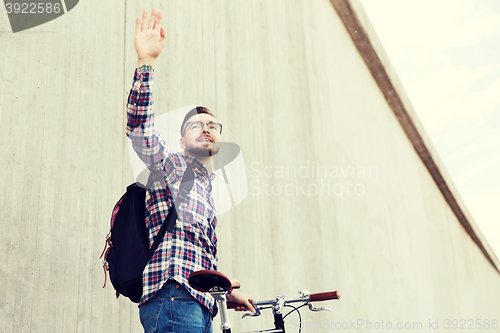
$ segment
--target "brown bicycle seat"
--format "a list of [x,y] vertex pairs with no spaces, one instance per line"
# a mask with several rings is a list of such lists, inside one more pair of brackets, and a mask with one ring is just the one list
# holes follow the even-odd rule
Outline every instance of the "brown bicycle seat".
[[228,291],[232,288],[239,288],[240,286],[239,281],[234,281],[234,283],[226,276],[222,273],[214,270],[202,270],[191,273],[188,278],[188,282],[191,287],[196,290],[203,292],[224,292]]

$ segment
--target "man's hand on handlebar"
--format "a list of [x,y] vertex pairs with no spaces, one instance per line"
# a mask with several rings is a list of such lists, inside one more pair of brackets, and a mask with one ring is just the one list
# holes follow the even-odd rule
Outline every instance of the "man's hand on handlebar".
[[229,296],[227,300],[228,302],[232,302],[237,303],[242,305],[237,307],[233,310],[238,311],[248,311],[255,312],[253,304],[253,298],[249,295],[241,292],[237,290],[233,290],[231,294]]

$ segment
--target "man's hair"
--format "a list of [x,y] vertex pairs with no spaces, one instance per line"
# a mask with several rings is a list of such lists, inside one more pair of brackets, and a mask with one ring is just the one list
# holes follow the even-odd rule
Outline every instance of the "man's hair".
[[215,116],[209,109],[202,106],[197,106],[199,107],[196,107],[191,110],[186,114],[180,129],[181,138],[183,135],[183,134],[187,121],[193,116],[199,114],[208,114],[215,118]]

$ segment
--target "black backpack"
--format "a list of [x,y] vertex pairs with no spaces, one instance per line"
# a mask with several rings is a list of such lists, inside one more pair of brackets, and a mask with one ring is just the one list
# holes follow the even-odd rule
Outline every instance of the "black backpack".
[[192,188],[194,181],[194,174],[192,168],[188,165],[181,181],[178,198],[173,205],[155,238],[153,245],[149,249],[149,242],[145,222],[145,202],[146,190],[141,183],[135,183],[128,186],[126,192],[117,203],[113,210],[111,220],[111,228],[106,239],[106,244],[102,253],[105,278],[103,289],[106,285],[107,273],[109,270],[109,276],[118,298],[120,294],[125,296],[135,303],[139,303],[143,293],[142,274],[148,262],[155,252],[164,236],[166,231],[172,232],[178,215],[175,207],[180,205]]

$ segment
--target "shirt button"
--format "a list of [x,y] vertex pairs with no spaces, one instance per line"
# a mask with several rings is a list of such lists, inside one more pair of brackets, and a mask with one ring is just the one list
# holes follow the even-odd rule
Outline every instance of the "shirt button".
[[174,301],[174,298],[171,298],[171,301]]

